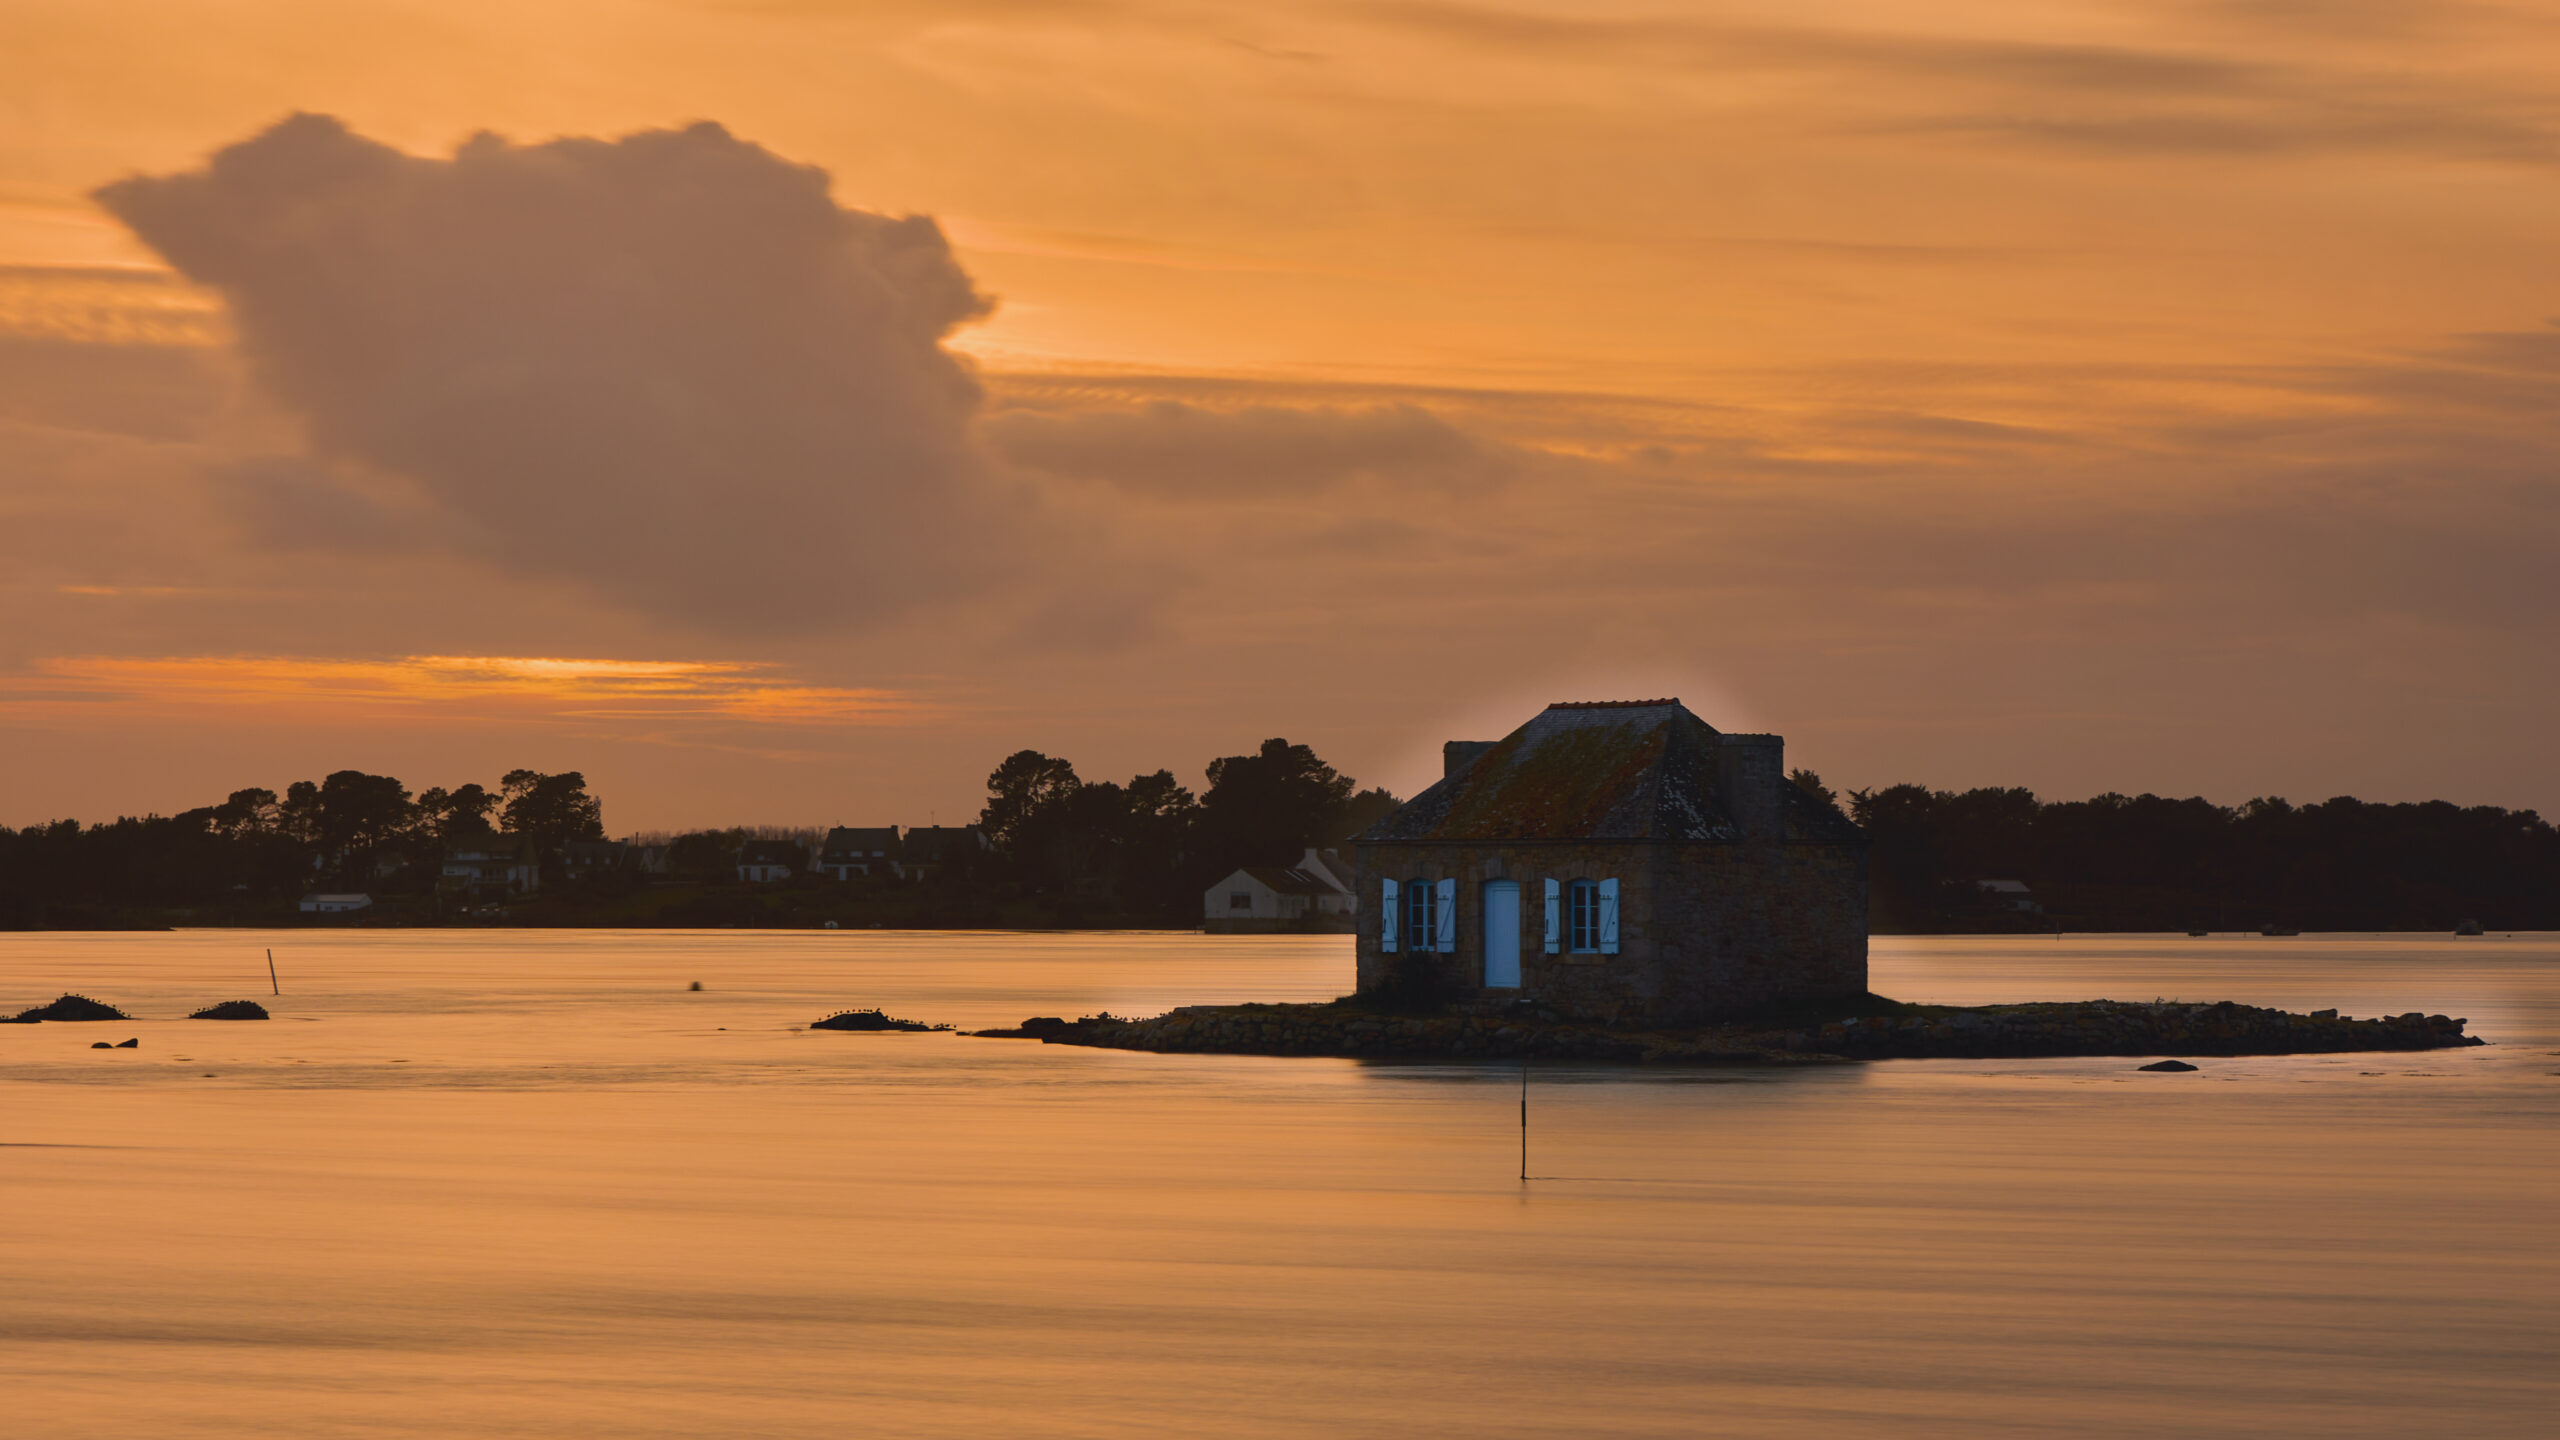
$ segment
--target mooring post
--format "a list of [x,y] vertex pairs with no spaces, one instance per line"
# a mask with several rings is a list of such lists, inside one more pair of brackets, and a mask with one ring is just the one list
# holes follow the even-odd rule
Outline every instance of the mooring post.
[[275,995],[280,996],[280,984],[276,977],[276,970],[271,947],[266,949],[266,957],[270,968],[271,980],[271,992]]
[[1529,1178],[1527,1171],[1528,1139],[1528,1090],[1529,1068],[1524,1061],[1521,1070],[1519,1178],[1525,1183]]

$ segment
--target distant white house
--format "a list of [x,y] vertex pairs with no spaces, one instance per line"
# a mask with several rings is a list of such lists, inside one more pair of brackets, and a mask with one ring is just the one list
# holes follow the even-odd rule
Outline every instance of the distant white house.
[[448,847],[441,869],[443,887],[470,897],[484,900],[532,892],[539,884],[539,865],[531,844],[517,836],[492,835],[457,841]]
[[1295,867],[1244,867],[1204,891],[1204,930],[1212,933],[1263,933],[1285,931],[1350,931],[1356,924],[1357,899],[1350,867],[1335,851],[1309,848]]
[[778,883],[790,879],[808,864],[807,852],[797,843],[787,840],[753,840],[744,843],[736,856],[736,869],[739,880],[748,883]]
[[2029,887],[2023,882],[2013,879],[1983,879],[1975,882],[1977,890],[1992,904],[2007,907],[2026,914],[2040,913],[2042,908],[2033,898]]
[[303,913],[339,913],[357,911],[370,908],[373,903],[368,893],[314,893],[304,895],[299,901],[299,910]]
[[857,875],[894,874],[902,858],[901,829],[895,825],[883,827],[833,827],[825,837],[816,867],[820,873],[838,881],[846,881]]

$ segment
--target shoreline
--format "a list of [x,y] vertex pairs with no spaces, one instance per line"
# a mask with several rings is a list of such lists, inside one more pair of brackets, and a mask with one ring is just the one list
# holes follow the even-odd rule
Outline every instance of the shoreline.
[[1912,1006],[1871,996],[1862,1013],[1828,1020],[1799,1015],[1697,1027],[1625,1030],[1531,1013],[1494,1015],[1400,1014],[1366,1008],[1348,998],[1327,1003],[1182,1007],[1147,1019],[1036,1017],[1015,1028],[969,1032],[975,1036],[1159,1053],[1226,1054],[1390,1060],[1570,1060],[1644,1065],[1797,1066],[1912,1058],[1985,1059],[2218,1056],[2418,1051],[2483,1046],[2486,1041],[2463,1033],[2467,1020],[2418,1012],[2358,1020],[2325,1010],[2303,1014],[2225,1002],[2211,1003],[2087,1001],[1975,1006]]

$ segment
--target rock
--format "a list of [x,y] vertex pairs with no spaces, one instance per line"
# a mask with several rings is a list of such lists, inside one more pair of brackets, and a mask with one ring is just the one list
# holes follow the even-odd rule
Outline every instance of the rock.
[[139,1038],[135,1037],[119,1043],[114,1048],[138,1048],[139,1044]]
[[16,1018],[20,1021],[94,1021],[127,1020],[131,1018],[117,1008],[76,994],[66,993],[53,1002],[20,1012]]
[[694,981],[689,986],[689,992],[700,992],[704,989],[700,981]]
[[257,1002],[245,1000],[235,1000],[219,1003],[193,1013],[189,1018],[203,1020],[266,1020],[270,1018],[269,1012]]
[[93,1042],[90,1048],[95,1049],[108,1049],[115,1048],[108,1042],[100,1041],[98,1042]]
[[814,1022],[808,1027],[814,1030],[873,1032],[926,1032],[952,1029],[950,1025],[935,1025],[889,1017],[877,1009],[843,1011]]
[[2194,1072],[2200,1067],[2177,1059],[2168,1059],[2140,1066],[2139,1070],[2149,1072]]

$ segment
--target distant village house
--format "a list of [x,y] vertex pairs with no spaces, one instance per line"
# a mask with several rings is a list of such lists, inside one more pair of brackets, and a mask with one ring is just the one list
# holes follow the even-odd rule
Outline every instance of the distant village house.
[[896,874],[902,853],[900,828],[894,825],[882,827],[834,827],[825,837],[817,864],[820,873],[836,881],[846,881],[858,876],[887,875]]
[[370,908],[373,902],[368,893],[316,893],[302,895],[298,908],[301,913],[331,914],[358,911]]
[[1209,933],[1266,933],[1290,931],[1348,932],[1356,922],[1357,897],[1353,867],[1335,851],[1309,848],[1295,867],[1242,867],[1204,892],[1203,929]]
[[539,886],[539,862],[531,842],[515,836],[494,834],[456,842],[447,848],[441,872],[443,887],[482,900],[534,892]]
[[787,840],[750,840],[742,845],[735,860],[738,880],[748,883],[766,884],[787,881],[807,866],[807,852],[796,842]]
[[964,864],[992,852],[992,845],[977,826],[951,827],[928,826],[910,828],[905,833],[897,873],[904,879],[923,880],[954,865]]
[[631,848],[627,842],[601,840],[570,841],[563,847],[562,868],[566,876],[573,880],[594,873],[619,869],[627,862]]

